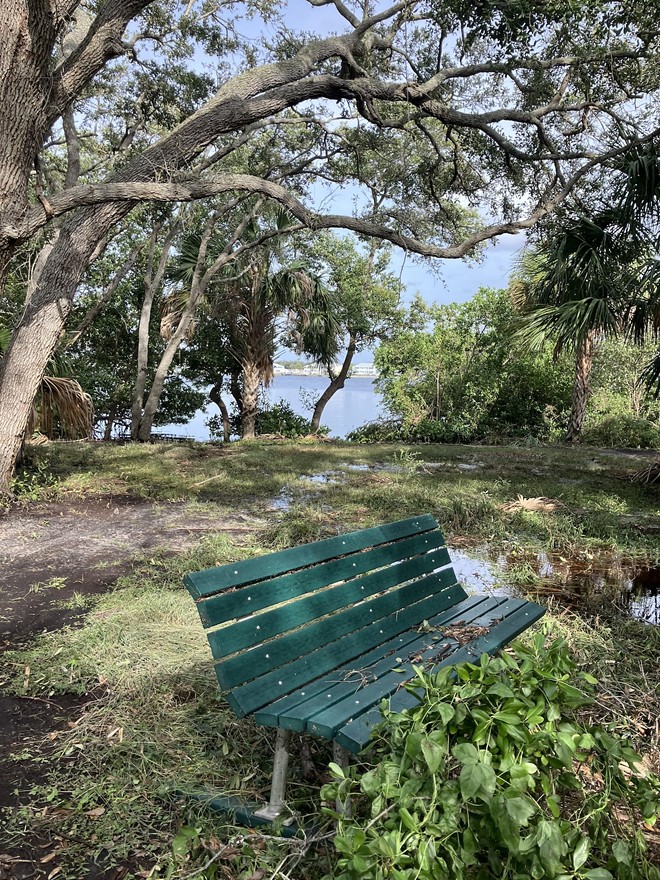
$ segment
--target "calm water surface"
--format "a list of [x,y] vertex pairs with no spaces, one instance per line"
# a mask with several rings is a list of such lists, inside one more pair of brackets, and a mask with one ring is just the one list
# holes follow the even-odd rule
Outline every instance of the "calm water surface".
[[[354,378],[347,380],[344,389],[338,391],[325,408],[322,423],[330,428],[330,436],[341,438],[355,428],[382,415],[382,400],[374,389],[373,380],[369,378]],[[276,376],[268,389],[268,398],[271,404],[284,399],[293,409],[297,413],[311,418],[311,408],[305,406],[306,400],[315,401],[327,386],[328,380],[321,377],[289,376]],[[210,404],[207,409],[198,411],[187,425],[170,425],[157,428],[156,432],[171,433],[203,441],[209,440],[209,432],[204,422],[212,415],[216,415],[218,411],[214,404]]]

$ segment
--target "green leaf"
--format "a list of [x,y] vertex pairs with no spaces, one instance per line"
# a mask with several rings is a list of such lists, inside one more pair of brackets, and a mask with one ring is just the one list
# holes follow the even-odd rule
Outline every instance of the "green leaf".
[[614,857],[618,863],[625,864],[632,867],[632,854],[628,842],[621,840],[617,840],[612,847],[612,852]]
[[442,762],[444,751],[439,745],[429,738],[426,738],[421,741],[421,750],[429,770],[433,774],[437,772]]
[[574,870],[578,870],[587,860],[590,848],[590,842],[588,838],[583,836],[580,840],[575,849],[572,858]]
[[613,880],[613,876],[607,869],[599,868],[595,868],[589,870],[585,872],[584,876],[589,880]]
[[345,778],[345,774],[343,769],[335,762],[329,762],[329,768],[333,776],[340,778]]
[[505,698],[513,698],[514,694],[510,687],[503,682],[497,682],[489,688],[486,692],[489,695],[494,695],[499,696]]
[[421,748],[422,735],[416,731],[412,731],[407,737],[405,743],[405,753],[413,760],[417,758],[420,752]]
[[475,746],[470,743],[460,743],[452,748],[452,755],[464,765],[475,764],[479,762],[479,753]]
[[433,705],[433,707],[435,712],[439,714],[443,724],[446,725],[454,718],[455,712],[454,708],[449,704],[445,702],[441,702]]
[[469,800],[477,793],[484,781],[483,765],[479,764],[465,764],[462,769],[459,779],[460,789],[464,800]]
[[400,806],[399,810],[399,814],[401,818],[403,824],[408,830],[416,832],[419,831],[419,824],[406,808]]
[[521,797],[506,798],[505,804],[506,810],[509,816],[520,826],[527,827],[530,818],[537,812],[536,806],[532,801],[527,798]]
[[498,712],[493,715],[494,720],[495,720],[508,725],[519,725],[523,722],[520,716],[514,713],[510,712]]

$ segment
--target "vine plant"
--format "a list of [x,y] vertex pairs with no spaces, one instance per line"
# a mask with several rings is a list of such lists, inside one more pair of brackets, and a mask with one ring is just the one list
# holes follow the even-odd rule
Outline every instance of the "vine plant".
[[504,878],[516,880],[660,880],[660,869],[651,864],[643,830],[653,825],[660,810],[660,779],[646,772],[631,745],[602,726],[589,723],[583,708],[593,702],[597,679],[578,671],[562,639],[546,647],[541,633],[528,646],[518,642],[499,657],[482,656],[478,663],[447,667],[433,673],[417,667],[417,678],[407,686],[419,695],[419,706],[404,713],[384,711],[384,722],[374,734],[378,763],[366,772],[331,765],[334,781],[323,789],[324,800],[351,798],[351,815],[339,815],[335,846],[339,853],[334,880],[450,880]]

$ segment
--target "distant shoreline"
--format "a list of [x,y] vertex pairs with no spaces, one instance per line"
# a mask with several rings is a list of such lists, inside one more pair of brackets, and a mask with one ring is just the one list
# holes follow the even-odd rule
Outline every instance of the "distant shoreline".
[[[324,373],[309,373],[288,370],[284,371],[279,371],[275,373],[275,377],[290,376],[309,379],[329,379],[328,375]],[[380,377],[377,375],[363,375],[353,376],[349,375],[346,379],[366,379],[372,381]]]

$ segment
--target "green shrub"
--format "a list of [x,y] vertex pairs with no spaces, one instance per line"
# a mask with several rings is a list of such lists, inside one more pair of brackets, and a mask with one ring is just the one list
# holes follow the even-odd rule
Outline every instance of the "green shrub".
[[[282,399],[270,407],[259,411],[256,416],[255,429],[257,435],[270,434],[280,434],[289,439],[293,439],[308,435],[311,431],[311,420],[297,414],[286,400]],[[212,438],[221,438],[223,434],[222,420],[216,415],[206,421]],[[240,437],[241,429],[241,421],[240,414],[233,412],[230,418],[232,437]],[[326,435],[330,430],[322,425],[318,432]]]
[[385,722],[376,733],[378,763],[361,776],[355,767],[345,773],[336,765],[330,765],[336,781],[323,789],[323,799],[352,797],[352,816],[340,816],[335,843],[339,856],[334,877],[338,880],[451,880],[501,878],[509,880],[612,880],[659,880],[660,870],[648,862],[641,823],[653,824],[660,809],[660,779],[637,772],[639,757],[628,744],[605,729],[582,721],[579,710],[589,702],[595,679],[578,672],[560,639],[545,649],[541,634],[529,648],[515,642],[510,651],[495,659],[484,655],[478,663],[447,667],[431,675],[420,667],[411,688],[421,689],[419,706],[402,714],[384,711]]
[[591,445],[605,447],[660,448],[660,429],[650,421],[627,414],[619,414],[604,419],[598,423],[585,429],[582,435],[582,442]]

